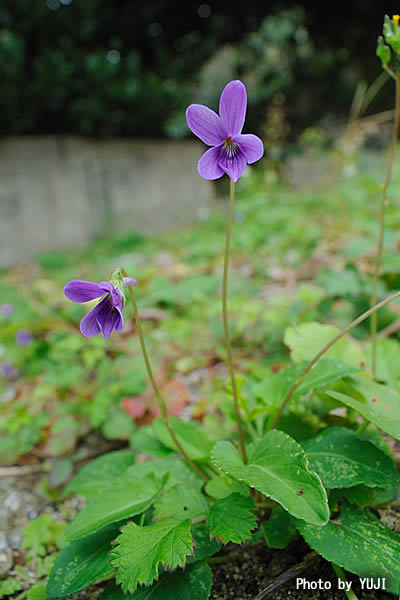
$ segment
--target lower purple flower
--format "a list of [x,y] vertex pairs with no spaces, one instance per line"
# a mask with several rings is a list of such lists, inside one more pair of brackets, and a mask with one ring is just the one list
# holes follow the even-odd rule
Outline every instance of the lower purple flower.
[[17,331],[15,335],[17,344],[20,346],[24,346],[29,345],[33,342],[33,338],[30,332],[26,329],[22,329]]
[[[114,329],[118,332],[122,330],[124,323],[122,311],[124,299],[123,295],[120,290],[108,282],[95,283],[81,280],[72,280],[64,287],[64,293],[67,298],[75,302],[85,303],[96,298],[102,298],[100,302],[81,320],[80,329],[83,335],[87,337],[91,337],[101,333],[107,339]],[[124,285],[134,285],[138,282],[132,278],[124,278]]]
[[18,377],[19,373],[17,369],[9,362],[5,362],[0,365],[0,371],[3,376],[7,379],[15,379]]
[[14,309],[13,305],[8,303],[6,304],[2,304],[0,307],[0,312],[5,316],[9,316],[13,313]]

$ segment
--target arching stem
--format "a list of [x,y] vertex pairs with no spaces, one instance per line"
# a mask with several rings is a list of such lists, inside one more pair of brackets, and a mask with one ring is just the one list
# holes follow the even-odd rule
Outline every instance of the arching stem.
[[276,427],[285,408],[291,399],[296,389],[317,362],[337,341],[349,332],[355,327],[373,314],[381,308],[400,297],[400,291],[399,291],[383,300],[365,312],[357,318],[350,324],[341,331],[318,352],[307,365],[303,371],[291,387],[287,394],[274,418],[271,428],[272,429]]
[[[161,416],[178,450],[190,468],[200,477],[207,482],[209,479],[205,473],[191,460],[177,438],[170,424],[169,419],[168,410],[165,401],[160,392],[156,383],[147,351],[140,319],[136,302],[132,287],[128,287],[128,289],[133,308],[135,322],[140,342],[142,352],[148,375],[159,406]],[[121,269],[122,274],[127,277],[125,270]]]

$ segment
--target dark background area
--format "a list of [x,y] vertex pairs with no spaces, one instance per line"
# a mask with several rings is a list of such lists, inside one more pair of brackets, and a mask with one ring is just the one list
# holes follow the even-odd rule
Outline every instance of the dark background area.
[[[307,3],[246,0],[246,2],[218,1],[144,0],[2,0],[0,8],[0,135],[25,134],[75,134],[89,136],[165,136],[179,138],[188,135],[183,112],[190,102],[203,102],[215,107],[221,90],[227,81],[235,77],[241,77],[247,85],[252,108],[247,130],[265,131],[271,108],[278,106],[290,128],[292,136],[330,114],[343,119],[348,113],[359,80],[371,83],[382,70],[375,54],[376,40],[381,31],[384,13],[392,14],[392,7],[368,0],[340,4],[320,2]],[[388,83],[370,105],[369,113],[390,108],[393,101],[392,87]]]

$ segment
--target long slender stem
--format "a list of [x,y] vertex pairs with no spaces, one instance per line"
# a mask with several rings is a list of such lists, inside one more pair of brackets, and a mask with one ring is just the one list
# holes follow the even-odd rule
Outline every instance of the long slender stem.
[[232,225],[232,221],[235,193],[235,183],[230,179],[229,211],[226,232],[226,237],[224,259],[223,281],[222,300],[222,307],[224,331],[224,335],[227,354],[227,363],[230,377],[235,408],[235,412],[238,429],[240,447],[243,461],[246,465],[247,459],[244,441],[244,436],[241,421],[236,382],[233,366],[232,355],[228,323],[227,300],[228,274],[230,243]]
[[[167,406],[159,390],[154,377],[150,361],[145,344],[143,332],[136,302],[132,287],[128,288],[133,308],[135,321],[144,360],[149,378],[160,409],[161,416],[178,450],[190,468],[200,477],[207,482],[209,479],[205,473],[191,460],[177,438],[170,424]],[[122,270],[123,275],[127,276],[126,272]]]
[[291,387],[283,401],[277,413],[276,414],[271,427],[272,429],[276,427],[284,409],[292,397],[296,389],[320,358],[341,338],[349,332],[355,327],[369,317],[378,310],[396,299],[400,297],[400,291],[399,291],[383,300],[365,312],[357,318],[350,324],[341,331],[320,350],[307,365],[303,371]]
[[[371,300],[371,304],[375,306],[377,299],[377,287],[381,265],[383,245],[385,221],[385,207],[387,199],[387,190],[391,180],[393,165],[396,153],[399,128],[400,118],[400,74],[395,77],[395,116],[392,137],[392,142],[385,181],[382,187],[382,192],[379,216],[379,234],[378,245],[374,270]],[[377,314],[374,312],[371,319],[371,347],[372,351],[371,366],[374,380],[376,376],[376,347],[377,325]]]

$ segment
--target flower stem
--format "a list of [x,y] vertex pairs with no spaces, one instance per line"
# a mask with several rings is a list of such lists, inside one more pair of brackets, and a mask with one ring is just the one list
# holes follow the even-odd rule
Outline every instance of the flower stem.
[[[133,308],[136,326],[139,337],[142,352],[148,375],[159,406],[161,416],[178,450],[190,468],[200,477],[207,482],[209,479],[205,473],[191,460],[177,438],[170,424],[169,419],[168,410],[165,401],[160,392],[156,383],[145,344],[143,332],[136,302],[132,287],[128,288]],[[126,272],[122,270],[123,275],[127,276]]]
[[[345,574],[342,568],[337,565],[333,563],[331,563],[334,570],[339,579],[343,581],[343,582],[347,582],[347,579]],[[352,589],[346,590],[348,589],[343,590],[348,600],[358,600],[357,596]]]
[[296,389],[320,358],[341,338],[355,327],[381,308],[400,297],[400,291],[399,291],[383,300],[379,303],[368,310],[358,317],[350,324],[341,331],[331,340],[314,356],[294,383],[288,392],[274,418],[271,428],[272,429],[276,427],[284,409],[292,397]]
[[224,331],[224,335],[227,354],[227,362],[231,383],[235,408],[235,412],[238,429],[239,439],[241,452],[244,464],[248,463],[244,441],[244,436],[241,421],[239,405],[236,382],[233,365],[228,323],[227,304],[228,271],[229,265],[229,257],[233,210],[235,195],[235,183],[230,178],[229,210],[226,231],[226,237],[224,259],[223,279],[222,302],[222,307]]
[[[395,80],[395,116],[393,129],[391,150],[388,163],[385,181],[382,187],[382,192],[379,216],[379,227],[380,225],[378,244],[373,279],[371,301],[371,305],[375,305],[377,300],[377,288],[382,257],[385,221],[385,207],[387,199],[387,190],[391,180],[392,174],[392,170],[396,153],[400,119],[400,75],[396,75]],[[371,319],[371,351],[372,349],[371,365],[372,373],[375,380],[376,377],[376,347],[377,325],[377,314],[374,312]]]

